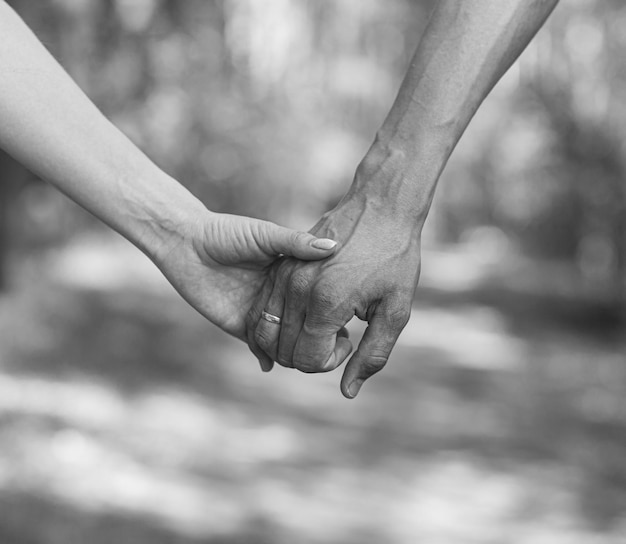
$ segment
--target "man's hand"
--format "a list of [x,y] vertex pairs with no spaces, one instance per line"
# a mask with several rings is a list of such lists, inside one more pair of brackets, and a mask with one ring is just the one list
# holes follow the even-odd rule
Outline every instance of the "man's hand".
[[[337,208],[324,217],[312,232],[333,237],[341,244],[332,259],[317,263],[300,263],[287,259],[273,270],[274,283],[268,282],[248,317],[248,342],[255,353],[260,347],[273,359],[284,365],[310,371],[330,370],[342,362],[351,348],[341,328],[355,315],[370,323],[356,353],[345,368],[341,391],[350,398],[355,396],[364,380],[381,369],[409,316],[410,306],[419,273],[419,250],[421,226],[427,215],[438,179],[452,151],[479,105],[547,18],[558,0],[487,0],[483,2],[460,2],[453,0],[440,0],[435,8],[394,103],[372,147],[360,167],[351,190]],[[283,319],[279,324],[260,319],[263,310]]]
[[[232,215],[216,214],[207,211],[196,221],[190,222],[187,231],[176,232],[176,239],[154,255],[153,260],[182,297],[210,321],[237,338],[245,339],[245,317],[263,284],[272,265],[282,254],[305,260],[326,258],[334,252],[335,244],[330,240],[321,240],[308,233],[295,231],[264,221]],[[263,352],[257,352],[257,356],[265,370],[271,369],[272,363]]]
[[[356,352],[347,365],[341,383],[342,393],[349,398],[355,397],[363,382],[384,366],[399,335],[409,319],[412,301],[419,275],[420,263],[420,227],[414,219],[403,222],[389,207],[385,208],[352,192],[334,210],[325,215],[311,231],[314,235],[332,238],[340,243],[333,257],[323,261],[306,263],[287,258],[276,264],[268,281],[248,316],[248,343],[256,354],[259,347],[272,359],[284,366],[293,367],[305,372],[322,372],[334,369],[348,356],[352,348],[344,333],[344,325],[355,316],[370,323]],[[283,318],[280,324],[271,323],[260,317],[263,311]]]

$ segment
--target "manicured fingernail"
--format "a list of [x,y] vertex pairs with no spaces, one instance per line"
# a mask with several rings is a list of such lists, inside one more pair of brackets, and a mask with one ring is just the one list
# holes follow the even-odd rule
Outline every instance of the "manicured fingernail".
[[359,392],[364,380],[360,379],[355,379],[348,387],[348,391],[347,389],[348,394],[351,398],[355,398]]
[[316,239],[311,242],[311,246],[318,249],[325,250],[329,250],[334,248],[337,244],[337,242],[330,239],[322,238],[320,239]]
[[267,362],[260,359],[258,359],[258,361],[260,365],[262,371],[268,373],[266,372],[270,372],[272,369],[272,365]]

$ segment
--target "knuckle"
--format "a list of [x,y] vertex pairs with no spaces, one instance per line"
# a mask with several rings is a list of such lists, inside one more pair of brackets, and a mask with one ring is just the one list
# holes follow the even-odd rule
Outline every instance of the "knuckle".
[[301,245],[306,242],[309,236],[307,233],[300,231],[294,231],[291,235],[291,241],[294,246],[298,246]]
[[292,273],[293,268],[295,264],[294,260],[290,257],[282,256],[272,267],[270,273],[270,278],[273,280],[274,284],[279,283],[283,284],[288,281]]
[[294,367],[304,373],[316,373],[321,372],[325,361],[318,353],[299,353],[294,355]]
[[362,361],[362,370],[365,375],[370,376],[378,372],[383,369],[386,364],[388,360],[388,354],[377,354],[375,353],[370,355]]
[[408,306],[400,306],[402,307],[395,308],[387,312],[385,318],[389,327],[393,330],[397,331],[401,331],[407,324],[410,318],[411,314],[411,308]]
[[324,310],[331,310],[341,305],[342,299],[340,292],[335,285],[328,282],[319,282],[313,287],[311,294],[311,300],[314,305]]
[[309,274],[305,270],[300,269],[293,272],[290,279],[289,289],[291,294],[299,297],[304,295],[309,291],[310,278]]
[[277,361],[280,366],[286,367],[293,368],[293,364],[288,357],[285,356],[279,353],[277,357]]
[[273,344],[273,340],[271,336],[268,331],[263,328],[257,328],[254,334],[254,339],[258,345],[264,349],[270,348]]

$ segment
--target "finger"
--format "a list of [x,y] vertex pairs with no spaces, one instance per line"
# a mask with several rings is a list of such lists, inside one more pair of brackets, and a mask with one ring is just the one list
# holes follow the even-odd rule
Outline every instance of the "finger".
[[285,297],[283,320],[281,326],[277,357],[277,361],[281,366],[294,368],[293,357],[296,343],[303,325],[305,317],[306,302],[308,298],[308,282],[301,278],[301,275],[297,273],[290,278],[288,289],[286,290]]
[[303,372],[312,373],[325,372],[332,369],[336,366],[335,349],[341,349],[344,344],[345,338],[341,338],[342,342],[339,347],[337,347],[339,327],[334,326],[330,327],[321,327],[312,325],[307,316],[295,346],[293,358],[294,367]]
[[271,255],[277,255],[282,254],[295,257],[304,260],[317,260],[325,258],[333,254],[338,243],[333,240],[325,238],[319,238],[307,232],[298,231],[279,226],[270,222],[258,222],[257,241],[262,250]]
[[[272,361],[278,360],[278,346],[282,323],[282,318],[284,313],[284,298],[282,282],[274,282],[271,293],[266,302],[263,310],[255,328],[254,337],[256,343]],[[263,316],[263,312],[275,317],[281,319],[280,323],[271,322]]]
[[[314,295],[307,312],[305,320],[294,350],[293,359],[295,368],[305,372],[323,372],[331,369],[337,364],[337,360],[332,360],[336,347],[338,350],[340,355],[346,350],[345,337],[338,337],[339,332],[354,314],[342,315],[341,308],[334,308],[330,313],[322,299],[316,299]],[[342,340],[338,349],[337,343],[338,338]]]
[[346,398],[354,398],[358,393],[364,381],[382,369],[385,365],[394,346],[410,315],[410,308],[391,312],[383,310],[375,311],[372,317],[356,352],[346,366],[341,383],[341,390]]
[[264,283],[262,289],[248,313],[246,317],[246,337],[249,348],[257,358],[263,372],[268,372],[272,370],[274,362],[263,350],[256,341],[255,336],[255,332],[257,324],[261,318],[262,312],[271,294],[273,287],[273,281],[269,277]]
[[252,343],[248,345],[252,352],[257,358],[262,371],[265,372],[269,372],[273,369],[274,361],[264,353],[262,349],[257,345]]
[[328,360],[322,368],[322,372],[328,372],[333,370],[342,364],[352,351],[353,347],[350,341],[348,332],[346,328],[343,326],[337,334],[336,343],[333,352]]

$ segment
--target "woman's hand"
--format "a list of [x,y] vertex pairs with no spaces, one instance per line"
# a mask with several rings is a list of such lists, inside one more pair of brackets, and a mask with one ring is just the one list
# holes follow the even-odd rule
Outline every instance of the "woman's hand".
[[[201,217],[189,222],[186,231],[174,233],[174,239],[151,256],[166,277],[184,299],[210,321],[228,333],[240,339],[245,340],[245,318],[267,277],[273,263],[282,255],[291,256],[303,260],[320,260],[332,255],[336,244],[331,240],[318,238],[314,235],[285,228],[270,222],[239,216],[206,212]],[[256,353],[263,370],[270,370],[273,363],[263,352]]]

